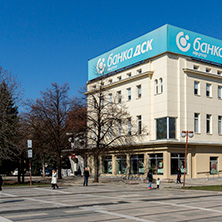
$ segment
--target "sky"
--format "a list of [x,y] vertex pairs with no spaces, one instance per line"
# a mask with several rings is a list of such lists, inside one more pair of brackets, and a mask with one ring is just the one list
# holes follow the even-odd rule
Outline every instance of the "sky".
[[166,1],[132,0],[114,0],[110,1],[92,0],[81,0],[83,1],[72,0],[0,0],[0,64],[4,70],[10,71],[17,79],[24,91],[24,100],[29,99],[36,99],[41,97],[40,92],[50,88],[51,83],[57,82],[60,86],[67,82],[70,88],[69,95],[73,97],[79,95],[78,91],[86,85],[88,78],[88,60],[93,58],[123,44],[147,33],[166,24],[172,25],[222,40],[222,0],[185,0],[177,1],[170,0]]

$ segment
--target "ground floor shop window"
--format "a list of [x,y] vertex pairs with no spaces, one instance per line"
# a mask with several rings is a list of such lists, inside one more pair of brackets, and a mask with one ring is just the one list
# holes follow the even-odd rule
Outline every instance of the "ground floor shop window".
[[184,173],[185,156],[185,154],[183,153],[171,153],[171,174],[177,174],[178,172],[178,167],[181,171],[181,173]]
[[159,154],[149,154],[149,169],[151,169],[154,175],[155,174],[163,175],[164,166],[163,165],[163,154],[161,153]]
[[124,156],[116,156],[116,174],[126,174],[127,172],[127,166],[126,155],[122,155]]
[[139,154],[141,155],[132,155],[130,158],[130,173],[133,174],[144,174],[144,154]]
[[218,157],[210,157],[210,174],[217,174],[217,170],[218,166],[217,167],[218,163]]
[[108,174],[112,174],[112,156],[106,156],[102,158],[103,173]]

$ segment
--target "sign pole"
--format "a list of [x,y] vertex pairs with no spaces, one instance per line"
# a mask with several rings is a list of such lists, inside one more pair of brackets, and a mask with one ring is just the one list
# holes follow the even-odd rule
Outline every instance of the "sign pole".
[[32,186],[32,180],[31,167],[31,159],[29,160],[29,164],[30,178],[30,186]]
[[32,151],[32,140],[27,140],[28,154],[29,161],[29,165],[30,179],[30,187],[32,184],[32,180],[31,165]]

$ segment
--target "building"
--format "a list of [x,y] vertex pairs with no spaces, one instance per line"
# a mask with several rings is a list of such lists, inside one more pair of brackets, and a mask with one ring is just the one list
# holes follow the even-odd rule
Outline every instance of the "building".
[[194,131],[194,136],[189,138],[187,160],[187,178],[197,178],[221,176],[222,168],[222,41],[203,35],[169,25],[164,25],[156,30],[90,60],[88,73],[87,94],[93,93],[102,75],[108,92],[121,96],[122,101],[126,104],[131,116],[137,121],[138,129],[146,125],[147,133],[142,142],[132,145],[131,152],[119,156],[114,153],[110,152],[100,158],[100,174],[116,176],[137,176],[146,177],[147,169],[153,169],[154,177],[175,179],[179,167],[184,173],[185,151],[185,139],[181,135],[181,131]]

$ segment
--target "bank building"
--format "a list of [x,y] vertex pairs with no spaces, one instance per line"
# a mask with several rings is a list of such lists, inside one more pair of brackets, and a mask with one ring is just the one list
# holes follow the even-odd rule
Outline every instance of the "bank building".
[[[166,179],[175,179],[179,167],[183,174],[186,166],[186,178],[210,178],[222,176],[222,41],[217,39],[170,25],[165,25],[153,31],[88,61],[88,78],[86,94],[88,98],[100,89],[101,77],[104,91],[110,100],[117,98],[119,103],[124,103],[130,115],[129,121],[134,119],[139,135],[141,129],[145,126],[145,133],[143,137],[125,148],[123,153],[115,152],[111,149],[99,156],[99,173],[104,176],[137,177],[145,178],[149,169],[153,170],[154,178]],[[88,157],[88,165],[92,165],[93,159]]]

